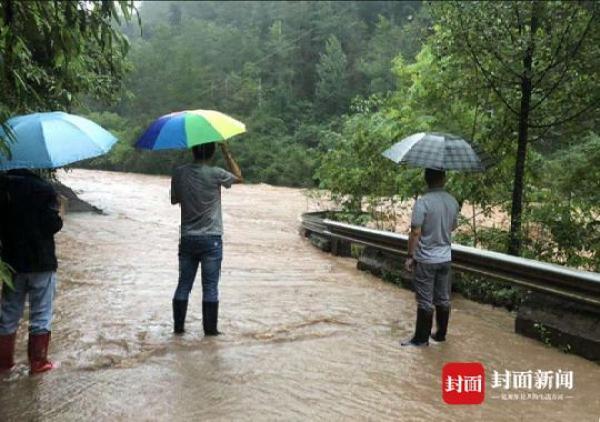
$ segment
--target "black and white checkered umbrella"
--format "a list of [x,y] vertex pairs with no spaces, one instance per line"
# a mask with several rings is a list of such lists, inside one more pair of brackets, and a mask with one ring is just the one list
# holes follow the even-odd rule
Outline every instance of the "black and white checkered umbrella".
[[478,150],[464,139],[451,134],[431,132],[422,132],[407,137],[383,152],[384,156],[397,163],[405,163],[411,166],[441,170],[483,171],[489,166],[490,161],[486,154]]

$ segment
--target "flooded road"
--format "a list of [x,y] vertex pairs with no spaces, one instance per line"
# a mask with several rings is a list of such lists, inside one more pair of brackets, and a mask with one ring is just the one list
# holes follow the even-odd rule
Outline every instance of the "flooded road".
[[[238,185],[223,193],[225,234],[221,292],[220,338],[203,338],[201,318],[201,290],[198,284],[192,293],[185,337],[172,336],[171,299],[178,277],[177,256],[179,209],[169,204],[169,178],[79,170],[59,175],[64,182],[81,194],[82,198],[103,209],[107,215],[71,214],[66,217],[64,230],[59,236],[60,271],[51,356],[62,363],[61,369],[40,377],[26,376],[25,324],[21,324],[17,356],[20,368],[9,378],[0,382],[0,421],[153,420],[298,420],[449,421],[453,420],[520,421],[597,421],[600,416],[600,366],[580,358],[562,353],[513,333],[514,317],[507,312],[455,297],[448,343],[423,349],[399,348],[398,341],[412,335],[415,309],[413,294],[357,270],[353,259],[332,257],[317,250],[298,235],[298,215],[307,210],[307,200],[299,190],[259,185]],[[563,400],[501,400],[499,390],[488,389],[483,405],[448,406],[441,399],[441,367],[448,361],[481,361],[487,370],[565,370],[574,372],[574,389],[564,391]]]

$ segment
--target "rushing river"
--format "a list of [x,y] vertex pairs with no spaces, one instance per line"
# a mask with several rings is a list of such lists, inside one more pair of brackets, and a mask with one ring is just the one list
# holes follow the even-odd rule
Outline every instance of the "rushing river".
[[[217,338],[203,338],[201,319],[201,291],[199,283],[192,294],[185,337],[172,336],[171,299],[177,278],[178,208],[169,204],[169,178],[79,170],[60,175],[62,180],[107,214],[69,214],[58,238],[60,266],[51,356],[63,363],[60,369],[40,377],[27,376],[25,341],[26,324],[21,324],[17,354],[19,366],[14,375],[0,381],[0,421],[143,420],[359,420],[448,421],[452,420],[495,421],[597,421],[600,416],[600,366],[578,357],[566,354],[513,333],[514,316],[504,311],[455,297],[448,343],[423,349],[400,348],[397,341],[411,335],[415,308],[413,294],[356,270],[354,259],[336,258],[318,251],[298,235],[298,216],[307,209],[307,200],[300,190],[259,185],[238,185],[223,193],[225,230],[224,257],[221,285],[221,330],[226,334]],[[441,368],[449,361],[482,362],[487,370],[565,370],[574,372],[574,389],[564,391],[562,400],[502,400],[499,390],[488,389],[483,405],[446,406],[441,397]]]

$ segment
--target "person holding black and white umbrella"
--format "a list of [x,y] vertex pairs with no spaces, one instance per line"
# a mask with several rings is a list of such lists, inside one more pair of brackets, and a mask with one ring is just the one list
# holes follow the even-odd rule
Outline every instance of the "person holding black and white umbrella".
[[[445,342],[450,314],[451,271],[451,246],[452,232],[457,228],[457,220],[460,209],[458,203],[454,197],[444,190],[445,180],[445,170],[484,170],[487,164],[468,142],[453,135],[438,133],[418,133],[403,140],[384,152],[384,156],[396,162],[425,168],[424,176],[428,187],[427,192],[415,201],[412,213],[408,249],[408,257],[405,263],[406,270],[414,274],[413,283],[416,292],[417,312],[415,332],[411,339],[401,343],[402,346],[428,346],[430,337],[437,342]],[[435,334],[431,335],[434,311],[437,329]]]
[[426,169],[424,174],[428,187],[427,193],[416,200],[412,212],[408,251],[408,258],[405,263],[406,270],[414,273],[413,284],[416,292],[417,310],[417,317],[415,333],[411,339],[401,344],[405,346],[418,346],[427,345],[431,333],[434,305],[437,327],[437,332],[431,337],[438,342],[445,341],[449,319],[450,309],[451,274],[451,233],[457,228],[457,218],[460,210],[458,203],[454,197],[444,190],[445,172],[432,169]]

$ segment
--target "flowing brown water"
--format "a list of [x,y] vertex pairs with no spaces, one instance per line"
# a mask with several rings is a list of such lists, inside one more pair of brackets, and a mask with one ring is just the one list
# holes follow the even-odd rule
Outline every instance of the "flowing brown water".
[[[107,215],[68,214],[63,232],[59,235],[60,277],[51,350],[52,357],[62,362],[62,369],[37,377],[26,376],[24,333],[27,326],[21,325],[18,349],[19,369],[0,383],[0,421],[141,420],[379,420],[597,421],[600,416],[600,371],[598,365],[514,334],[512,314],[455,297],[448,343],[424,349],[400,348],[397,342],[411,334],[415,309],[413,294],[356,270],[353,259],[335,258],[318,251],[298,235],[298,217],[307,207],[307,201],[300,190],[258,185],[235,186],[224,194],[225,249],[221,285],[221,329],[227,334],[218,338],[203,338],[201,322],[201,290],[198,284],[192,294],[186,336],[173,337],[170,303],[177,277],[178,208],[169,205],[169,178],[78,170],[61,176],[64,182],[81,193],[82,197],[103,209]],[[441,400],[441,367],[448,361],[481,361],[487,370],[573,370],[575,387],[560,401],[506,401],[488,396],[483,405],[449,406]]]

